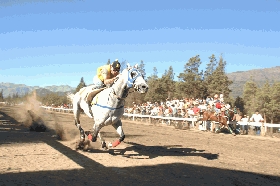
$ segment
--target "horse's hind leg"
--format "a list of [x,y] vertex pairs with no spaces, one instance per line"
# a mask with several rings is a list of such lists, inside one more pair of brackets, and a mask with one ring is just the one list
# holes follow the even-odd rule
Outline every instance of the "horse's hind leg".
[[114,142],[113,141],[112,147],[115,147],[121,143],[125,138],[125,136],[122,128],[122,124],[121,120],[118,120],[115,124],[111,125],[116,129],[117,132],[120,136],[120,138]]
[[107,149],[107,146],[105,141],[103,137],[102,136],[101,131],[100,133],[99,131],[98,136],[101,142],[101,148],[103,149]]

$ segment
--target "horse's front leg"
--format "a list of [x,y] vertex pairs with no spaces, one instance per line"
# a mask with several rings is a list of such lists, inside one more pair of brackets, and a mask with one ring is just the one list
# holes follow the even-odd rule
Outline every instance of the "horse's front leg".
[[95,123],[93,127],[93,130],[91,132],[87,133],[88,139],[93,142],[96,142],[97,138],[97,135],[101,136],[100,135],[99,133],[100,129],[100,124],[97,124],[96,120]]
[[80,118],[79,120],[81,111],[80,108],[79,109],[78,105],[74,105],[73,107],[73,111],[75,120],[75,124],[78,129],[79,129],[80,135],[80,141],[84,141],[85,140],[85,136],[84,131],[80,124]]
[[116,130],[120,137],[119,139],[118,139],[109,146],[115,147],[119,145],[125,138],[125,136],[122,128],[122,124],[121,120],[119,120],[114,124],[112,125]]
[[103,149],[107,149],[107,146],[105,141],[103,137],[102,136],[101,131],[100,133],[99,131],[98,136],[101,142],[101,148]]

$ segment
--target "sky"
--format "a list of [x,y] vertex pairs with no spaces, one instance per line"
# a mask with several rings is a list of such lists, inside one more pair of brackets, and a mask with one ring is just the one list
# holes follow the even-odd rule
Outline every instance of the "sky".
[[200,69],[204,70],[209,61],[209,57],[213,54],[218,58],[222,55],[227,64],[225,69],[227,73],[280,66],[280,0],[256,0],[252,1],[236,0],[202,0],[190,1],[186,0],[158,1],[144,0],[140,1],[122,0],[117,1],[73,0],[0,0],[0,82],[22,84],[34,86],[68,85],[76,88],[82,76],[86,84],[91,84],[97,68],[107,63],[109,58],[111,62],[117,59],[128,62],[132,65],[143,61],[145,65],[145,70],[147,77],[153,73],[153,67],[157,68],[159,78],[172,65],[176,77],[184,71],[184,66],[190,58],[199,54],[202,62]]

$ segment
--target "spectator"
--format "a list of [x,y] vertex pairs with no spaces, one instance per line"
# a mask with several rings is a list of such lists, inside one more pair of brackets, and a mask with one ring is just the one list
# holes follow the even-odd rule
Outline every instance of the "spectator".
[[263,122],[263,116],[262,118],[261,113],[260,115],[258,110],[257,109],[250,119],[250,121],[257,122]]
[[[257,109],[250,119],[250,121],[259,122],[263,122],[264,121],[262,116],[261,115]],[[256,126],[255,129],[255,130],[258,136],[260,133],[260,126]]]
[[177,117],[177,109],[173,103],[171,106],[172,112],[172,116],[170,117]]
[[[239,112],[239,114],[233,116],[232,121],[233,119],[234,123],[233,126],[235,130],[239,130],[237,131],[240,132],[240,126],[238,125],[237,127],[237,123],[240,122],[243,117],[243,113],[241,112]],[[244,132],[244,129],[243,130]]]
[[219,100],[216,100],[215,107],[214,108],[216,113],[219,114],[222,107],[222,105]]
[[241,120],[241,122],[245,123],[243,124],[247,123],[247,125],[242,125],[242,132],[244,135],[244,131],[247,136],[248,132],[248,126],[249,116],[244,115],[244,116]]
[[213,99],[209,96],[207,96],[206,101],[206,102],[208,105],[212,103]]
[[163,117],[164,113],[164,105],[161,104],[159,107],[159,111],[158,116],[159,116]]
[[199,116],[200,109],[199,109],[197,104],[195,104],[192,110],[193,110],[193,112],[195,116]]

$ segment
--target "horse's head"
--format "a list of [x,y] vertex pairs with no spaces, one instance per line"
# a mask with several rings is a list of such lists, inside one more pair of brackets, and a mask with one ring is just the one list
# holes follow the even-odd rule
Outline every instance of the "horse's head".
[[127,74],[127,88],[133,88],[140,93],[146,93],[148,90],[148,85],[144,79],[142,74],[141,73],[138,69],[138,65],[136,63],[136,65],[132,67],[128,64],[127,65],[127,69],[124,69],[123,73],[122,73],[123,75]]

